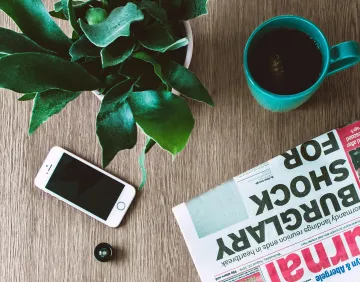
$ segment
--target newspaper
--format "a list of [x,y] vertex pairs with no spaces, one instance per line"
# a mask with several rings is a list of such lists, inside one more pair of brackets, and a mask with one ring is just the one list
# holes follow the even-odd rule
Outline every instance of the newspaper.
[[208,192],[174,208],[174,213],[202,281],[209,282],[270,282],[323,281],[330,282],[337,281],[356,282],[360,281],[360,195],[359,191],[360,161],[360,121],[341,128],[333,130],[284,153],[240,175]]

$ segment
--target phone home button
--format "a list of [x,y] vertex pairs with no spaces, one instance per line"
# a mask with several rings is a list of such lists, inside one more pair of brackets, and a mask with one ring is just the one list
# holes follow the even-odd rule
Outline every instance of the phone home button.
[[126,206],[124,202],[118,202],[117,207],[117,209],[122,211],[123,210],[124,210]]

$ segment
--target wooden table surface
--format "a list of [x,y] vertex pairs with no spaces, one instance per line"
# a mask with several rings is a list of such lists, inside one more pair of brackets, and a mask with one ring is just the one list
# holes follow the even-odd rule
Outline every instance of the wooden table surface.
[[[27,136],[27,131],[32,102],[17,102],[18,94],[5,90],[0,90],[0,128],[0,202],[0,281],[126,281],[145,282],[200,281],[179,229],[171,210],[175,206],[296,145],[341,125],[360,118],[360,65],[326,79],[319,92],[305,105],[289,113],[277,114],[264,110],[254,101],[247,88],[242,66],[245,42],[254,28],[268,18],[283,14],[295,14],[308,18],[320,26],[331,44],[349,40],[360,41],[360,1],[353,0],[209,0],[209,15],[192,21],[195,43],[194,55],[191,68],[207,86],[216,104],[215,108],[191,102],[191,108],[196,120],[195,128],[187,148],[173,162],[171,156],[158,148],[151,150],[147,159],[149,176],[147,186],[138,195],[119,229],[112,229],[42,192],[34,186],[33,180],[41,164],[51,147],[55,145],[61,146],[98,165],[101,163],[101,149],[97,141],[94,123],[100,102],[90,93],[85,93],[67,106],[62,113],[52,118],[31,137]],[[145,140],[141,138],[135,150],[120,153],[106,170],[136,186],[141,181],[137,159]],[[109,263],[101,264],[94,260],[92,252],[98,242],[107,242],[116,247],[116,259]],[[1,12],[0,26],[16,29],[15,24]],[[51,8],[54,0],[46,0],[46,5]],[[61,23],[62,27],[69,32],[69,27]]]

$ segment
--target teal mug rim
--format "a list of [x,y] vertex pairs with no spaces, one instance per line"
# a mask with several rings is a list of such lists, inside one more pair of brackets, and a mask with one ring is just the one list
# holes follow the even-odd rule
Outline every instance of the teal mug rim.
[[[252,85],[261,90],[263,94],[273,97],[280,97],[286,99],[300,98],[309,94],[309,92],[312,92],[312,89],[317,89],[323,81],[327,75],[330,64],[330,47],[327,40],[325,36],[318,26],[309,20],[305,19],[305,18],[293,15],[284,15],[280,16],[274,17],[264,22],[255,29],[251,34],[246,44],[244,51],[244,67],[247,78]],[[258,32],[270,23],[279,20],[283,19],[294,19],[305,22],[307,24],[312,26],[319,34],[324,42],[326,46],[326,54],[321,54],[326,56],[327,60],[322,72],[320,76],[316,82],[312,86],[301,92],[292,94],[285,94],[285,95],[273,93],[265,89],[258,84],[254,79],[249,71],[247,53],[248,55],[248,50],[254,38]]]

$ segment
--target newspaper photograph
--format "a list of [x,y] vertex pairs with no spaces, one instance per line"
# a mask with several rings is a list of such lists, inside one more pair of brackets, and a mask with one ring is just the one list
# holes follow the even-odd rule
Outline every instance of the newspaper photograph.
[[333,130],[298,146],[272,159],[187,202],[175,207],[173,211],[202,282],[297,282],[320,281],[330,282],[339,281],[360,282],[360,123],[358,121],[344,127]]

